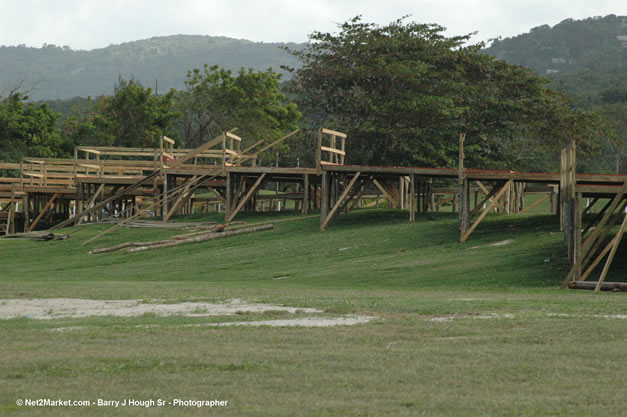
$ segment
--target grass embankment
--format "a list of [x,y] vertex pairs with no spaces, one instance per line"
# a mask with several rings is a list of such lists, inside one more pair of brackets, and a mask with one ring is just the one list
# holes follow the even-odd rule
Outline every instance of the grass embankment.
[[[113,415],[138,415],[139,408],[36,409],[15,406],[18,398],[116,399],[228,399],[228,407],[211,410],[215,415],[452,416],[503,415],[622,416],[627,388],[625,366],[617,360],[624,352],[627,331],[625,295],[557,289],[567,270],[563,242],[554,216],[488,216],[466,244],[459,244],[456,214],[436,213],[408,225],[405,214],[395,210],[360,211],[338,219],[324,232],[319,232],[317,218],[277,223],[272,231],[130,255],[123,252],[88,256],[88,249],[132,241],[161,239],[180,232],[149,229],[133,229],[114,232],[83,248],[80,243],[109,226],[87,226],[70,229],[71,239],[56,242],[0,241],[3,258],[1,286],[3,298],[69,297],[73,298],[166,300],[170,302],[201,300],[222,301],[237,297],[252,301],[323,309],[328,314],[370,314],[378,318],[366,325],[326,328],[290,328],[202,327],[209,322],[281,317],[281,313],[249,314],[234,318],[157,317],[60,319],[37,321],[25,318],[0,321],[0,415]],[[157,407],[145,411],[147,415],[207,415],[208,409]],[[616,281],[627,273],[625,246],[618,253],[611,274]],[[286,218],[296,215],[267,213],[238,217],[251,223]]]

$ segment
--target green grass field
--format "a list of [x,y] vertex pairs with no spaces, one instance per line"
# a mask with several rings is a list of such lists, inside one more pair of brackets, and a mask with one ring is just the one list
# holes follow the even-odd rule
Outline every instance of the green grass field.
[[[117,252],[90,256],[88,250],[129,241],[156,240],[182,232],[152,229],[125,229],[112,232],[86,247],[79,244],[110,226],[94,225],[69,228],[70,240],[45,242],[0,240],[2,259],[0,286],[3,299],[49,298],[132,299],[169,302],[198,301],[224,302],[234,298],[255,302],[322,309],[328,317],[350,314],[374,316],[368,324],[322,328],[290,327],[211,327],[217,322],[284,318],[288,313],[247,313],[234,317],[161,317],[149,314],[136,317],[99,317],[35,320],[26,317],[0,321],[0,415],[178,416],[623,416],[627,394],[627,372],[622,360],[627,340],[627,300],[624,294],[563,290],[558,288],[568,269],[558,221],[541,207],[524,216],[489,215],[465,245],[459,242],[456,213],[434,213],[409,225],[406,212],[395,210],[362,210],[337,218],[325,232],[318,232],[318,218],[278,222],[272,231],[135,254]],[[17,399],[136,400],[227,400],[229,406],[217,408],[177,407],[142,407],[36,408],[16,405]],[[627,272],[627,250],[620,248],[608,280],[623,280]],[[237,217],[250,223],[293,218],[291,213],[251,213]],[[215,215],[194,215],[186,219],[222,220]]]

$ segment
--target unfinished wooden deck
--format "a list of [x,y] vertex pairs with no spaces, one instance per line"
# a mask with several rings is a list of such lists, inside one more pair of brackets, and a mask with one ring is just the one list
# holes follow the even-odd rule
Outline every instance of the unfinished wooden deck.
[[[12,176],[0,178],[0,234],[34,230],[40,222],[57,223],[56,228],[115,216],[130,219],[148,215],[161,215],[166,223],[173,215],[193,213],[195,204],[207,209],[211,203],[225,214],[225,222],[230,222],[242,211],[263,209],[269,201],[269,207],[286,207],[288,201],[305,215],[312,209],[320,209],[320,230],[326,230],[336,216],[362,206],[364,198],[375,200],[367,204],[378,206],[381,199],[387,201],[389,206],[407,210],[410,222],[415,221],[417,213],[440,210],[446,205],[459,213],[461,242],[465,242],[489,212],[495,210],[512,214],[523,213],[543,201],[550,200],[552,212],[559,213],[560,225],[564,232],[572,267],[564,285],[586,279],[603,257],[608,256],[607,270],[620,241],[620,236],[602,245],[612,227],[624,216],[619,235],[623,234],[627,175],[575,174],[574,148],[563,152],[561,173],[532,173],[497,170],[468,169],[464,167],[463,134],[460,138],[460,155],[458,168],[437,168],[357,165],[346,164],[346,133],[319,128],[315,167],[257,166],[257,156],[294,135],[296,131],[268,143],[260,141],[242,150],[242,139],[229,130],[195,149],[175,149],[172,139],[163,137],[159,148],[77,147],[73,159],[25,158],[19,163],[0,163],[0,170],[12,172]],[[609,200],[589,225],[582,225],[583,216],[601,200]],[[533,206],[525,207],[525,193],[545,194]],[[269,184],[275,185],[276,194],[260,194]],[[581,198],[591,199],[591,205],[584,209]],[[202,189],[204,196],[196,195]]]

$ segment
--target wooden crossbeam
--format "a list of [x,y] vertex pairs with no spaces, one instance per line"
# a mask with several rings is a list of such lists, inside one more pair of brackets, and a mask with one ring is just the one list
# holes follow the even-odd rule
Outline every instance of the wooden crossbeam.
[[586,227],[582,233],[582,236],[585,236],[598,220],[604,215],[606,210],[608,209],[612,202],[611,198],[602,209],[593,219]]
[[367,187],[372,183],[373,179],[374,178],[370,177],[360,185],[359,192],[356,196],[354,196],[352,205],[349,209],[349,211],[354,209],[355,206],[358,202],[365,192]]
[[210,141],[200,146],[189,152],[185,155],[179,158],[174,162],[169,165],[170,168],[174,168],[178,167],[182,165],[187,161],[197,156],[207,150],[223,142],[225,135],[232,132],[237,131],[237,127],[216,137]]
[[487,207],[483,211],[480,215],[471,226],[461,238],[461,242],[464,243],[471,234],[480,223],[490,210],[496,205],[496,201],[502,196],[505,191],[513,182],[513,180],[509,180],[504,184],[494,198]]
[[157,170],[137,182],[123,189],[89,209],[70,218],[52,227],[50,230],[54,230],[65,227],[71,224],[76,224],[76,223],[80,217],[103,208],[108,204],[112,202],[150,182],[160,174]]
[[[606,246],[588,268],[585,272],[577,281],[584,281],[593,271],[597,267],[600,262],[607,254],[611,250],[615,243],[616,235]],[[581,264],[584,265],[586,264]]]
[[261,184],[267,174],[262,173],[258,178],[253,185],[248,191],[244,197],[240,199],[235,209],[229,212],[229,216],[225,219],[225,223],[230,222],[241,209],[249,200],[257,190]]
[[[613,216],[605,230],[601,235],[593,247],[589,250],[587,254],[583,254],[581,260],[573,266],[562,283],[561,288],[565,288],[570,281],[575,281],[574,276],[575,272],[586,268],[596,253],[602,243],[618,221],[620,214],[624,212],[624,211],[627,206],[626,202],[622,207],[620,211]],[[577,280],[581,281],[585,280],[596,267],[609,251],[611,248],[612,240],[610,242],[597,258],[593,261],[591,265]]]
[[215,194],[217,198],[222,199],[220,200],[224,203],[222,204],[226,203],[226,199],[215,189],[213,187],[207,186],[207,189],[211,192]]
[[620,229],[618,233],[613,240],[614,242],[610,251],[610,252],[596,286],[595,288],[595,292],[600,291],[601,286],[613,261],[614,256],[621,241],[627,225],[627,214],[624,214],[623,222]]
[[399,208],[399,204],[398,202],[390,193],[385,187],[385,186],[378,181],[378,180],[373,178],[373,183],[384,195],[392,204],[395,208]]
[[547,194],[542,198],[536,201],[521,211],[520,210],[519,214],[523,214],[527,212],[537,206],[551,197],[551,194]]
[[469,218],[471,219],[482,209],[483,205],[489,201],[492,202],[494,201],[497,206],[501,207],[498,200],[491,198],[499,191],[499,187],[504,183],[501,182],[491,188],[493,189],[489,191],[484,187],[485,191],[485,195],[483,199],[470,213]]
[[599,198],[598,197],[594,197],[591,203],[583,210],[582,215],[584,215],[588,213],[594,206],[599,200]]
[[297,129],[293,131],[271,143],[267,145],[255,152],[255,154],[244,156],[241,157],[237,162],[240,164],[249,160],[253,158],[255,158],[260,154],[269,149],[275,146],[289,138],[299,132],[299,129]]
[[[485,195],[490,197],[488,197],[481,202],[482,203],[477,206],[479,207],[483,206],[483,205],[488,199],[491,201],[496,200],[495,203],[497,208],[503,212],[504,212],[504,208],[498,200],[499,199],[494,199],[491,197],[495,194],[494,193],[490,194],[490,193],[484,185],[480,181],[476,181],[477,184]],[[471,214],[472,218],[473,214]]]
[[[610,227],[606,228],[605,227],[619,203],[623,200],[625,192],[627,192],[627,181],[625,181],[621,189],[611,201],[602,218],[597,226],[583,243],[580,255],[562,283],[561,287],[565,288],[574,277],[576,272],[581,270],[594,255],[602,241],[607,235],[613,226],[614,222],[611,220]],[[625,208],[625,204],[623,206],[622,212]],[[618,218],[616,215],[614,219]]]
[[[103,191],[105,184],[103,184],[105,183],[101,184],[88,203],[86,207],[86,209],[91,208],[95,203],[95,202],[100,195]],[[78,219],[77,224],[81,224],[85,218],[85,216],[83,216]]]
[[357,180],[360,176],[362,172],[356,172],[355,174],[338,199],[320,226],[320,231],[324,230],[326,226],[340,206],[342,205],[343,201],[346,197]]
[[55,200],[59,195],[59,193],[55,193],[50,199],[44,207],[37,217],[29,227],[27,232],[31,232],[35,228],[46,212],[52,205]]
[[200,176],[194,176],[189,180],[185,183],[184,187],[178,196],[171,208],[166,214],[163,220],[166,222],[172,217],[177,210],[183,200],[188,194],[190,190],[191,186],[199,180]]
[[605,226],[611,215],[616,209],[618,205],[623,199],[625,192],[627,192],[627,181],[625,181],[622,188],[616,195],[597,227],[592,233],[585,241],[582,246],[582,256],[586,255],[588,251],[596,241],[601,233],[601,229]]

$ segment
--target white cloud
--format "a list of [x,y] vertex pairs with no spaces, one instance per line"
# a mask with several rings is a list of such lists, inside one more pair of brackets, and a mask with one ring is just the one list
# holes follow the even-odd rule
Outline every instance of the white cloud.
[[336,32],[338,24],[359,14],[363,15],[364,21],[385,24],[404,15],[411,15],[411,20],[427,23],[437,23],[448,28],[448,34],[456,35],[479,31],[478,39],[486,39],[500,35],[505,37],[527,32],[533,27],[545,24],[554,25],[567,18],[579,19],[599,15],[616,14],[623,15],[627,13],[624,0],[555,0],[551,1],[529,0],[523,2],[503,0],[333,0],[313,0],[306,2],[290,0],[176,0],[63,0],[54,2],[46,0],[0,0],[0,44],[7,45],[25,44],[38,47],[44,43],[70,46],[76,49],[90,49],[149,37],[183,33],[192,34],[221,35],[258,41],[286,41],[303,42],[313,30]]

